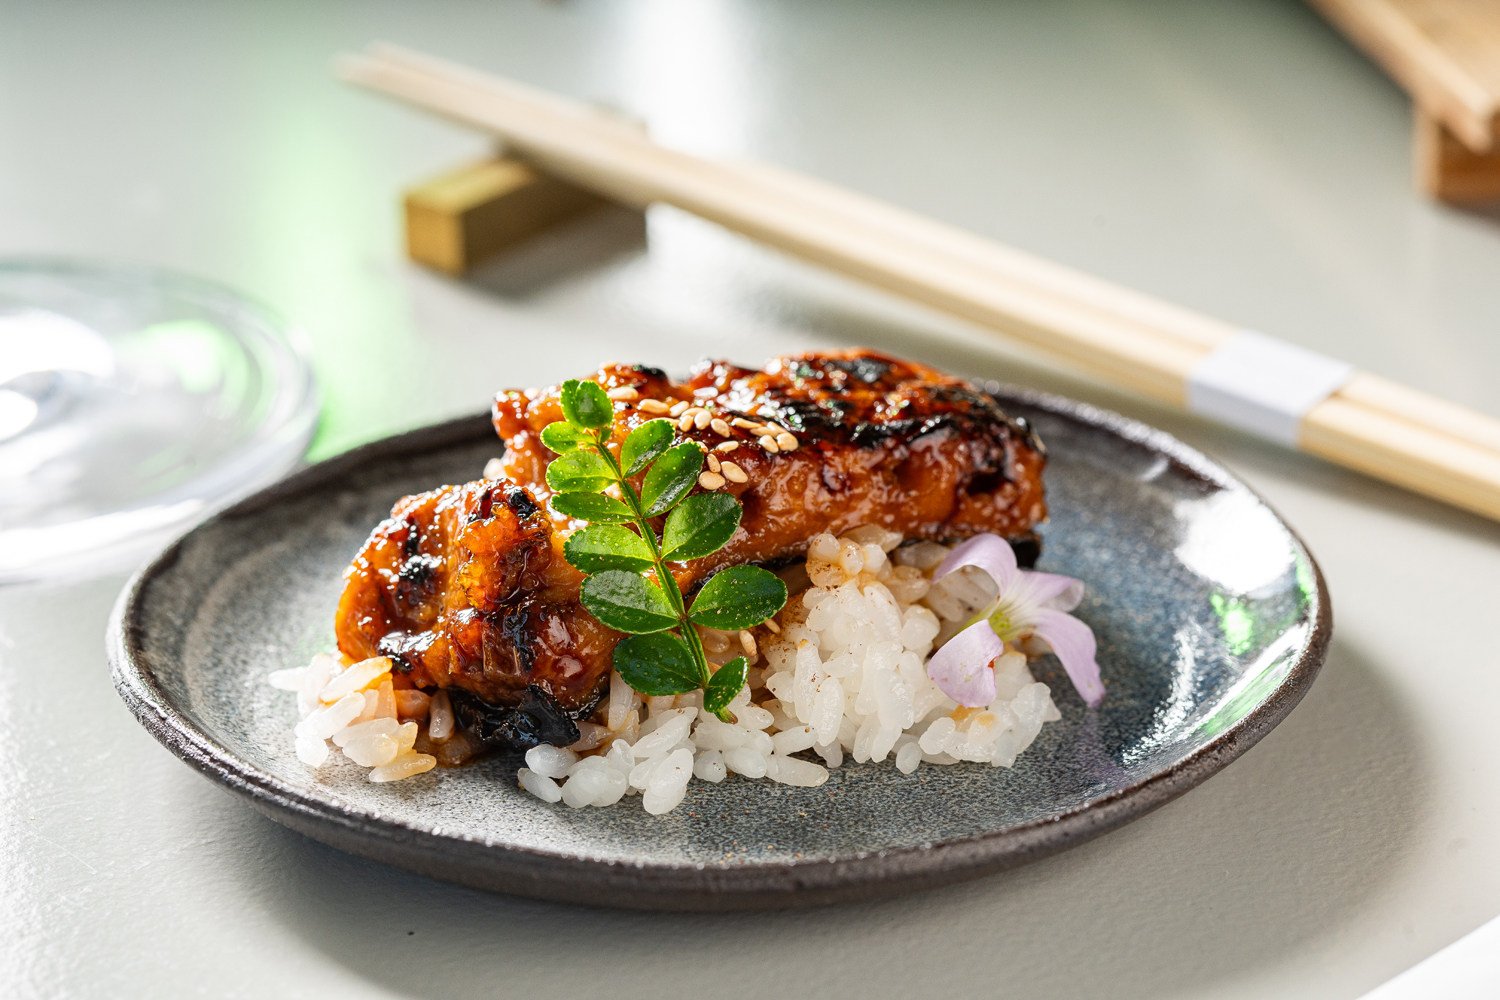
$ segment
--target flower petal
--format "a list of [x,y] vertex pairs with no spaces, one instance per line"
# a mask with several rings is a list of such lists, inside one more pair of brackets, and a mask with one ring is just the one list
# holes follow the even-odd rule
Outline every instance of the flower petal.
[[1103,698],[1105,690],[1100,677],[1100,670],[1096,660],[1097,646],[1095,637],[1088,626],[1073,616],[1054,609],[1045,609],[1038,613],[1033,635],[1047,644],[1062,664],[1077,691],[1090,706],[1097,705]]
[[1082,581],[1066,576],[1036,571],[1022,571],[1023,576],[1032,584],[1031,598],[1038,603],[1063,612],[1073,611],[1083,599],[1085,587]]
[[938,579],[963,566],[970,565],[978,567],[992,578],[1003,595],[1020,572],[1013,549],[1006,540],[992,533],[985,533],[970,538],[953,549],[935,571],[933,579]]
[[1004,644],[985,620],[963,630],[944,643],[930,658],[927,669],[928,675],[942,692],[961,706],[987,706],[996,698],[996,682],[991,662],[1004,651]]
[[1076,607],[1084,595],[1084,583],[1070,577],[1034,571],[1019,570],[1009,585],[999,594],[999,604],[1009,609],[1009,617],[1018,624],[1029,627],[1040,610],[1050,608],[1067,612]]

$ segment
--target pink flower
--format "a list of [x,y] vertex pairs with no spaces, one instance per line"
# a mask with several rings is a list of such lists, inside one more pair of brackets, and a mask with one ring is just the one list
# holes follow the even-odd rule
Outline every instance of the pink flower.
[[1044,642],[1061,662],[1075,688],[1090,706],[1099,704],[1105,692],[1096,658],[1097,647],[1094,635],[1088,626],[1069,613],[1080,603],[1084,590],[1082,582],[1069,577],[1019,569],[1011,545],[995,534],[982,534],[966,541],[954,549],[933,574],[936,580],[964,566],[976,566],[992,578],[999,592],[995,601],[978,615],[975,621],[936,650],[928,664],[928,674],[943,692],[963,706],[985,706],[997,696],[992,661],[1004,651],[1005,643],[1031,638]]

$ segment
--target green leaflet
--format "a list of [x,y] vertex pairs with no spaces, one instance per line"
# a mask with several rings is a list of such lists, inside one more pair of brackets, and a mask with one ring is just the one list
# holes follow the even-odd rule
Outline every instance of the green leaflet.
[[581,599],[585,608],[603,623],[622,632],[640,634],[663,631],[679,624],[678,614],[665,594],[657,584],[634,572],[618,570],[607,570],[586,577],[581,589]]
[[662,554],[664,559],[671,561],[685,561],[703,557],[719,550],[729,541],[739,524],[743,508],[735,498],[725,493],[713,492],[690,495],[682,500],[668,515],[662,535]]
[[654,561],[650,550],[641,536],[624,525],[614,524],[597,524],[575,531],[565,542],[564,553],[569,563],[585,573],[595,573],[606,570],[621,570],[639,572],[653,568]]
[[671,421],[663,419],[653,419],[639,425],[626,438],[621,449],[621,461],[627,476],[634,476],[664,452],[670,446],[674,436],[674,426]]
[[615,482],[615,477],[609,462],[597,452],[580,449],[562,454],[548,465],[546,475],[548,486],[558,493],[581,492],[598,492]]
[[596,439],[593,434],[564,421],[556,421],[546,426],[541,433],[541,441],[549,449],[560,454],[593,444]]
[[748,629],[774,616],[785,605],[787,594],[785,584],[770,571],[754,566],[732,566],[714,575],[702,588],[689,611],[689,617],[695,623],[713,628],[728,630]]
[[745,657],[737,657],[719,668],[713,675],[704,689],[704,709],[722,717],[731,701],[735,698],[746,682],[748,673],[748,662]]
[[692,652],[682,638],[673,633],[659,632],[654,634],[629,636],[616,647],[613,658],[614,667],[634,690],[650,697],[679,694],[697,689],[703,683]]
[[653,517],[665,513],[693,488],[702,469],[704,461],[703,451],[696,443],[688,441],[669,447],[647,472],[642,485],[641,498],[646,514]]
[[603,494],[580,492],[555,494],[551,499],[551,506],[556,512],[566,516],[599,524],[629,522],[634,517],[627,506],[619,500]]
[[569,380],[561,388],[560,399],[564,415],[569,423],[579,428],[596,429],[610,426],[614,420],[613,404],[601,386],[592,381]]

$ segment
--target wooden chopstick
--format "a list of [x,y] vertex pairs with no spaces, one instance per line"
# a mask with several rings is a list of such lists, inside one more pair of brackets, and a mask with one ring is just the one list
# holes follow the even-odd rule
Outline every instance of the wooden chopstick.
[[[842,219],[921,246],[951,260],[956,266],[983,270],[991,279],[1019,284],[1138,327],[1142,332],[1197,345],[1206,351],[1219,346],[1238,330],[1234,325],[1150,297],[859,194],[769,165],[729,162],[718,165],[761,193],[798,199],[807,210],[837,213]],[[1500,421],[1365,372],[1357,372],[1338,393],[1342,398],[1421,426],[1500,451]],[[639,128],[606,110],[387,43],[377,43],[368,50],[373,58],[439,79],[462,80],[478,89],[575,119],[580,125],[640,141]]]
[[[343,77],[459,122],[497,133],[522,155],[554,174],[630,205],[672,204],[780,249],[1001,332],[1111,384],[1181,407],[1193,367],[1235,330],[1232,326],[1146,297],[860,196],[773,168],[709,161],[655,145],[637,130],[584,105],[403,50],[383,47],[341,62]],[[1500,421],[1363,373],[1304,417],[1300,443],[1302,450],[1500,520]]]

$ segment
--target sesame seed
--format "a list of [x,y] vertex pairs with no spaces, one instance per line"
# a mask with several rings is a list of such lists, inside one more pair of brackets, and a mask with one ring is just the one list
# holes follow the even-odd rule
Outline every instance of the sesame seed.
[[737,463],[730,461],[723,461],[720,466],[716,471],[720,472],[729,482],[738,483],[744,483],[748,481],[748,475]]
[[640,401],[637,408],[645,412],[655,414],[666,414],[669,410],[668,404],[658,399],[648,398]]
[[676,401],[670,408],[668,412],[672,416],[679,416],[691,405],[686,401]]
[[741,417],[735,417],[730,422],[733,426],[748,429],[752,429],[760,425],[754,422]]
[[731,434],[731,428],[729,424],[721,418],[715,417],[710,422],[710,426],[713,431],[721,436],[727,436]]
[[701,473],[698,479],[698,484],[706,490],[713,491],[720,489],[725,485],[725,480],[721,475],[708,471]]
[[781,629],[779,625],[777,625],[774,619],[768,619],[762,624],[774,634],[781,634]]
[[633,387],[626,386],[612,389],[607,392],[607,395],[611,400],[629,402],[639,400],[639,391]]
[[713,386],[705,386],[694,390],[693,394],[695,398],[710,398],[718,395],[719,391],[717,387]]
[[720,459],[712,453],[709,453],[706,458],[707,464],[710,470],[715,473],[720,473],[722,472]]
[[738,633],[741,646],[746,656],[752,658],[756,657],[757,649],[756,641],[750,631],[742,630]]
[[694,426],[700,430],[708,428],[713,418],[708,410],[699,409],[694,412]]
[[779,446],[774,438],[769,435],[763,435],[757,440],[760,447],[771,454],[775,454],[779,452]]
[[691,413],[685,412],[680,415],[677,424],[678,430],[682,431],[686,431],[692,428],[693,424],[693,417]]
[[723,453],[729,453],[735,451],[740,447],[740,443],[736,441],[728,441],[717,444],[714,450]]
[[784,451],[795,451],[799,445],[797,438],[788,432],[783,431],[777,435],[775,439],[779,448]]

